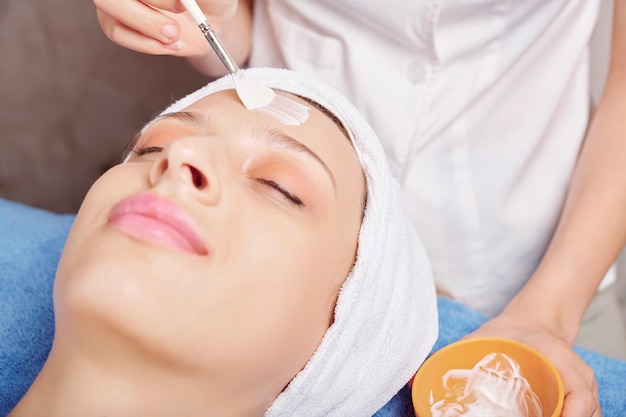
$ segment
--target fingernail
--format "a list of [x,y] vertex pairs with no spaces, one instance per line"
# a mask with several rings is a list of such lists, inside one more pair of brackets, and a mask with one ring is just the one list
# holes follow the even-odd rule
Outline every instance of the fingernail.
[[176,26],[172,24],[166,24],[162,26],[161,33],[166,39],[173,39],[177,37],[178,35],[178,30]]
[[175,2],[174,9],[175,11],[182,12],[186,11],[186,9],[185,7],[180,0],[178,0]]
[[181,51],[184,45],[182,41],[178,40],[178,41],[165,45],[166,48],[175,51]]

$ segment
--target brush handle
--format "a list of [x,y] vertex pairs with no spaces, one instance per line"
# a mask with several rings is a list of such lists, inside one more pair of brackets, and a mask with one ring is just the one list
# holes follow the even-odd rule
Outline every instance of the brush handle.
[[231,74],[233,74],[239,70],[239,68],[226,49],[224,45],[208,22],[202,11],[195,0],[181,0],[184,6],[198,25],[203,34],[220,60]]
[[232,58],[219,38],[213,29],[206,20],[198,25],[200,29],[216,54],[220,60],[231,74],[235,73],[239,70],[238,66]]

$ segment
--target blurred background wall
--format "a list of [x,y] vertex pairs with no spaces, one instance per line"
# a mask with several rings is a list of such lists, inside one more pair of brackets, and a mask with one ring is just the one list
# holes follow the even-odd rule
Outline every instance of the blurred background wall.
[[91,1],[73,0],[38,1],[34,0],[1,0],[0,8],[0,196],[59,212],[75,212],[91,183],[106,169],[119,161],[123,150],[136,131],[157,112],[175,99],[209,81],[191,69],[184,60],[171,57],[148,56],[130,51],[116,45],[103,35],[96,19],[95,7]]

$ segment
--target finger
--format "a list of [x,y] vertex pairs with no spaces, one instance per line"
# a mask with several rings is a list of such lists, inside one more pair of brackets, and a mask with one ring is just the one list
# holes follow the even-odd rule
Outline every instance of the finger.
[[110,29],[105,32],[115,43],[123,47],[134,50],[138,52],[155,55],[177,55],[182,49],[183,45],[182,41],[177,41],[169,43],[163,43],[158,40],[148,37],[121,23],[117,22],[116,24],[112,24]]
[[[145,36],[159,41],[163,43],[171,43],[178,40],[180,32],[179,24],[173,19],[155,8],[148,5],[140,1],[121,1],[113,2],[102,0],[94,0],[97,10],[97,16],[103,31],[114,42],[119,43],[115,32],[120,23],[125,26]],[[164,5],[168,7],[173,7],[174,2],[170,1],[171,5]],[[165,3],[167,0],[157,0],[157,2]]]
[[562,417],[601,417],[597,389],[597,385],[594,380],[588,382],[582,377],[568,379],[565,377],[563,378],[564,384],[565,396]]
[[155,9],[164,10],[176,13],[184,12],[185,8],[180,0],[126,0],[122,2],[107,0],[93,0],[95,7],[109,13],[114,13],[115,10],[129,10],[130,7],[140,6],[140,3],[147,7],[150,7]]
[[173,12],[181,12],[185,10],[184,6],[180,0],[150,0],[144,2],[151,6],[163,10],[167,10]]
[[564,407],[563,405],[562,417],[600,417],[601,413],[596,396],[589,390],[572,392],[565,396]]

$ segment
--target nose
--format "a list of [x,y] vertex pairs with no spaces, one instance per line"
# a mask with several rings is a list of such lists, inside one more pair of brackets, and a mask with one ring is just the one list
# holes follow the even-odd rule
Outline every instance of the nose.
[[219,162],[205,143],[199,138],[182,138],[166,146],[159,154],[150,170],[149,181],[152,186],[161,188],[174,187],[171,192],[177,193],[184,192],[188,193],[205,204],[214,204],[218,202],[221,196],[221,187],[217,166]]

